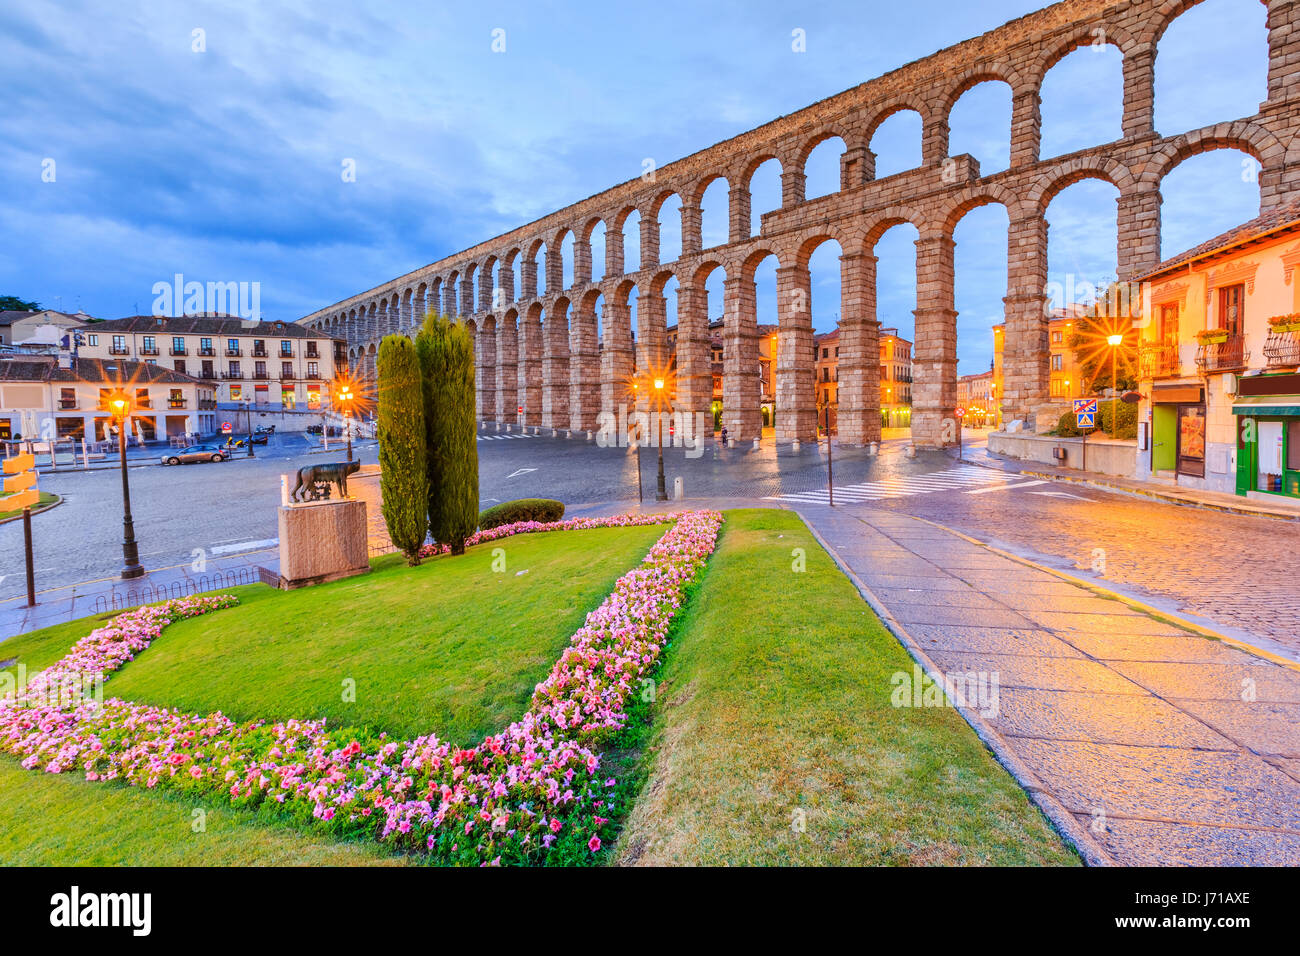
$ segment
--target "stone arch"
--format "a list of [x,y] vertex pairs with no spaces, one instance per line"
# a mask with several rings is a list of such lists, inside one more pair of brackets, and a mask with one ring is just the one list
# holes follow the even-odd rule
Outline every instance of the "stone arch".
[[994,184],[970,186],[949,198],[938,216],[926,223],[926,228],[918,227],[923,239],[938,236],[951,237],[957,225],[964,216],[973,209],[987,204],[999,204],[1005,207],[1009,219],[1023,218],[1022,202],[1010,189]]
[[778,268],[788,264],[783,258],[782,251],[775,245],[760,245],[749,252],[740,263],[738,274],[744,281],[752,284],[755,280],[755,273],[761,263],[769,257],[774,257],[777,262]]
[[948,122],[953,109],[962,96],[978,85],[988,82],[1001,82],[1008,85],[1013,95],[1026,85],[1017,71],[1012,66],[995,63],[985,63],[976,65],[958,74],[937,100],[933,118]]
[[1041,89],[1043,80],[1048,72],[1068,55],[1083,47],[1093,45],[1098,39],[1097,30],[1103,31],[1100,39],[1104,44],[1117,47],[1122,56],[1127,57],[1143,48],[1143,44],[1123,28],[1101,18],[1094,21],[1074,25],[1071,31],[1051,45],[1046,47],[1033,66],[1028,81],[1035,89]]
[[1199,5],[1203,0],[1165,0],[1156,10],[1149,14],[1144,25],[1146,31],[1142,39],[1155,48],[1174,21],[1193,7]]
[[898,113],[909,111],[917,113],[921,118],[923,124],[928,122],[930,110],[927,104],[923,100],[909,96],[903,96],[888,101],[872,110],[864,132],[863,143],[869,148],[879,128],[889,119]]
[[801,143],[790,157],[791,165],[800,172],[804,172],[807,161],[812,152],[821,144],[833,138],[839,138],[845,143],[846,152],[862,144],[860,136],[851,127],[838,122],[830,122],[823,125],[805,137]]
[[910,225],[917,230],[918,235],[923,234],[925,230],[926,217],[918,210],[907,206],[891,206],[874,213],[872,222],[854,240],[857,246],[864,254],[873,255],[877,242],[891,229],[900,225]]
[[1275,135],[1265,128],[1246,121],[1235,121],[1173,137],[1151,156],[1139,180],[1144,186],[1156,188],[1171,170],[1190,157],[1219,149],[1234,149],[1248,154],[1261,163],[1263,170],[1260,183],[1262,192],[1267,177],[1280,178],[1286,151]]
[[1128,167],[1118,161],[1102,155],[1077,158],[1064,165],[1053,178],[1045,182],[1036,182],[1031,190],[1022,197],[1024,208],[1033,210],[1036,215],[1042,216],[1056,196],[1074,184],[1089,179],[1101,180],[1119,189],[1122,194],[1127,192],[1132,188],[1134,180]]

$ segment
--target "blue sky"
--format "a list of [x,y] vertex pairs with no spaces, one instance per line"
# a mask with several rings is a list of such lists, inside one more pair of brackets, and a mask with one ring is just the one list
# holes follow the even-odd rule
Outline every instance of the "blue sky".
[[[153,285],[181,273],[192,280],[259,282],[264,315],[291,320],[640,174],[645,157],[664,164],[1035,9],[1033,0],[916,0],[909,4],[862,3],[673,2],[619,5],[574,4],[284,3],[40,2],[8,0],[0,11],[0,48],[7,66],[0,129],[8,148],[0,153],[0,292],[106,317],[150,311]],[[1266,94],[1264,6],[1256,0],[1208,0],[1176,21],[1164,38],[1157,64],[1157,128],[1166,135],[1255,112]],[[1196,157],[1177,168],[1164,184],[1164,252],[1171,255],[1257,214],[1258,194],[1239,153],[1225,151]],[[1063,60],[1044,85],[1044,157],[1119,136],[1120,55],[1087,49]],[[960,371],[982,371],[991,359],[990,325],[1000,317],[1005,290],[1006,214],[999,206],[969,213],[956,230]],[[1064,192],[1049,209],[1051,280],[1114,275],[1114,188],[1087,181]],[[952,152],[971,152],[988,172],[1007,165],[1010,96],[1006,86],[984,83],[961,99],[952,118]],[[913,231],[900,226],[879,244],[879,319],[910,333],[915,302]],[[902,113],[877,134],[878,175],[900,171],[919,162],[919,124]],[[833,329],[838,313],[838,250],[826,245],[814,258],[814,324]],[[838,142],[816,152],[809,167],[809,196],[834,188]],[[755,211],[778,205],[776,176],[764,169],[755,183]],[[773,273],[760,272],[759,311],[772,310]],[[706,241],[726,207],[706,195]],[[711,285],[711,311],[720,312],[721,275]],[[806,33],[806,53],[790,49],[795,28]],[[665,217],[664,258],[672,254],[671,213]],[[497,28],[505,30],[505,53],[491,50]],[[340,175],[347,159],[355,162],[355,182]],[[51,159],[55,181],[42,181]]]

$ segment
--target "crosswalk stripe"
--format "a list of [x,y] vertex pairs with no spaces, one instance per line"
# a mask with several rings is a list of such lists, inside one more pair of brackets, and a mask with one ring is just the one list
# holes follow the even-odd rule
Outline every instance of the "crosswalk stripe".
[[[835,499],[848,502],[871,501],[951,490],[958,490],[973,493],[970,489],[980,486],[979,491],[992,490],[1010,480],[1006,475],[968,466],[923,475],[901,476],[849,485],[834,487]],[[828,493],[825,489],[772,496],[767,500],[786,500],[811,503],[828,501]]]

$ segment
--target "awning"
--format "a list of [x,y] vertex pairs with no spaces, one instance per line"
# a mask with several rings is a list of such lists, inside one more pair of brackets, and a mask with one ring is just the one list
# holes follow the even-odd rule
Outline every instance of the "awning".
[[1300,395],[1240,397],[1233,403],[1233,413],[1237,415],[1268,416],[1300,416]]
[[1162,386],[1158,385],[1153,388],[1152,395],[1152,403],[1172,403],[1195,404],[1203,401],[1203,392],[1200,385],[1170,385]]

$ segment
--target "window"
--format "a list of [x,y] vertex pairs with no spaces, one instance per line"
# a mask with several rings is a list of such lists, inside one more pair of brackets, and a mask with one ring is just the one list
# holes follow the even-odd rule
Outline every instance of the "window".
[[1063,369],[1063,357],[1060,353],[1051,355],[1051,369],[1055,371],[1059,371]]
[[181,336],[174,336],[172,339],[172,352],[174,355],[179,354],[185,354],[184,338]]
[[169,407],[174,408],[181,408],[185,406],[185,401],[182,389],[178,388],[171,388],[169,394]]
[[255,361],[255,377],[263,379],[267,377],[266,365],[266,361]]
[[1219,328],[1228,330],[1230,336],[1236,337],[1242,334],[1244,326],[1244,286],[1240,284],[1226,287],[1220,290],[1219,299],[1220,310],[1219,315]]
[[205,355],[212,355],[214,351],[211,338],[205,337],[200,339],[200,354]]
[[281,378],[286,379],[293,378],[293,362],[282,362],[282,367]]
[[173,363],[174,370],[183,374],[186,372],[186,362],[182,360],[178,360]]
[[292,355],[292,342],[289,340],[282,340],[280,344],[280,351],[281,355]]
[[77,406],[76,392],[74,387],[61,387],[60,392],[60,407],[63,409],[75,409]]
[[313,361],[308,363],[308,369],[307,373],[309,378],[319,378],[319,363]]
[[308,409],[318,409],[320,406],[320,392],[318,388],[309,388],[307,394]]
[[823,365],[822,372],[822,382],[829,382],[829,368],[824,366]]
[[126,335],[115,335],[112,336],[112,345],[110,350],[111,354],[123,355],[127,354]]
[[227,350],[236,354],[239,350],[239,339],[232,338],[228,339]]
[[1167,346],[1176,346],[1178,342],[1178,327],[1179,309],[1177,304],[1165,304],[1160,307],[1160,319],[1159,334],[1161,343]]
[[232,378],[237,378],[242,377],[241,366],[240,361],[231,361],[229,364],[229,373]]
[[1058,330],[1051,333],[1051,340],[1053,344],[1063,344],[1063,333]]
[[149,389],[147,388],[137,388],[135,391],[135,407],[147,409],[152,407],[150,398]]
[[1061,397],[1062,393],[1062,385],[1060,379],[1052,379],[1050,385],[1050,393],[1051,397]]
[[259,355],[263,357],[266,353],[265,344],[265,340],[254,340],[253,352],[255,356]]
[[141,351],[145,354],[156,354],[157,349],[155,336],[147,335],[142,338],[143,343]]
[[287,409],[293,409],[295,406],[295,391],[291,388],[284,388],[281,393],[283,407]]
[[821,351],[822,351],[822,358],[824,359],[828,358],[828,349],[824,346]]
[[1300,419],[1293,418],[1286,423],[1286,468],[1291,471],[1300,471]]
[[98,346],[98,334],[91,333],[87,335],[87,344],[91,346]]

